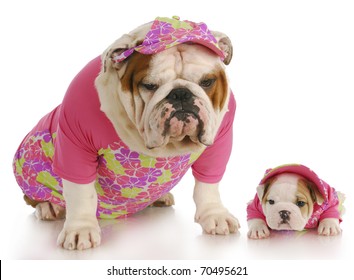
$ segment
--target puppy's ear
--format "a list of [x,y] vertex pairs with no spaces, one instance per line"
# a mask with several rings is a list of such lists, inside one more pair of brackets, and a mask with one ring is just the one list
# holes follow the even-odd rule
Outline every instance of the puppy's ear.
[[132,31],[128,34],[125,34],[118,39],[105,50],[101,57],[102,61],[103,72],[110,71],[108,70],[113,69],[120,70],[125,61],[120,62],[116,62],[113,58],[121,54],[125,51],[141,44],[143,41],[146,34],[149,30],[152,24],[153,23],[148,23],[139,27]]
[[265,184],[260,184],[262,185],[258,185],[256,191],[257,189],[257,194],[260,201],[262,201],[263,197],[263,196],[265,192],[264,189],[265,191]]
[[233,47],[230,39],[228,36],[221,32],[215,31],[211,31],[211,32],[216,39],[217,39],[218,45],[221,50],[223,50],[226,55],[226,56],[223,62],[224,62],[225,65],[229,65],[229,64],[231,61],[233,54]]
[[258,186],[257,189],[257,194],[260,201],[263,202],[263,201],[266,197],[269,191],[270,186],[273,184],[276,179],[276,177],[271,177],[273,178],[269,178],[265,183]]
[[307,180],[306,181],[306,185],[310,192],[311,197],[313,201],[314,202],[315,202],[319,205],[321,205],[324,201],[324,199],[322,195],[319,191],[316,185],[313,183]]

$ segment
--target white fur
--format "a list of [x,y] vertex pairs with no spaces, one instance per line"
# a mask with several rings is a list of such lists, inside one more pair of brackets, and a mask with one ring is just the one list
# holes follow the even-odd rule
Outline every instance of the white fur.
[[[154,56],[150,63],[150,69],[148,75],[143,81],[149,83],[154,83],[162,85],[153,95],[142,117],[143,122],[141,124],[145,134],[145,144],[154,141],[157,137],[161,137],[161,132],[155,130],[159,135],[149,134],[152,129],[150,122],[155,109],[155,105],[165,98],[173,88],[181,87],[188,88],[195,96],[203,101],[209,118],[203,119],[206,128],[205,139],[209,144],[212,144],[221,121],[227,110],[227,105],[220,111],[215,111],[210,100],[203,90],[198,84],[203,76],[214,71],[224,71],[224,66],[219,57],[212,55],[206,48],[199,45],[178,45]],[[164,143],[166,143],[170,140],[167,136]],[[228,104],[228,100],[224,104]]]
[[66,249],[72,250],[76,249],[80,250],[98,246],[101,242],[100,229],[96,216],[97,204],[97,194],[95,189],[94,182],[87,184],[78,184],[63,180],[63,193],[66,203],[66,220],[64,224],[64,227],[59,235],[57,243]]
[[265,222],[261,219],[252,219],[248,221],[248,226],[249,230],[248,233],[248,237],[252,239],[260,239],[269,237],[270,233],[269,229]]
[[[299,207],[294,204],[295,203],[298,190],[297,184],[299,179],[304,177],[294,174],[283,173],[285,174],[278,175],[275,182],[270,187],[267,200],[273,200],[275,204],[271,205],[268,202],[264,204],[262,202],[262,207],[267,223],[266,223],[261,219],[252,219],[248,221],[248,225],[249,229],[248,234],[248,238],[255,239],[267,238],[270,234],[269,228],[277,230],[287,229],[288,230],[303,230],[312,214],[311,212],[304,216],[302,214]],[[340,234],[341,230],[339,226],[339,220],[334,218],[323,219],[319,224],[318,229],[318,234],[327,236]],[[291,216],[288,224],[280,224],[281,219],[278,212],[283,210],[289,211]],[[259,185],[257,188],[257,194],[260,200],[262,201],[264,189],[264,185]],[[321,203],[322,199],[318,202]]]
[[337,235],[341,233],[340,225],[339,224],[339,220],[335,218],[326,218],[321,221],[318,228],[318,233],[319,235],[330,236]]
[[[64,193],[64,197],[66,201],[67,216],[63,229],[59,235],[57,243],[61,246],[66,249],[72,250],[76,249],[81,250],[99,246],[101,241],[100,230],[96,216],[97,204],[97,194],[94,186],[94,182],[87,184],[76,184],[63,179]],[[196,206],[195,220],[200,224],[205,232],[211,234],[219,234],[223,235],[235,232],[239,229],[239,222],[222,204],[218,188],[218,184],[209,184],[196,181],[194,192],[194,199]]]
[[[118,76],[116,69],[110,69],[102,70],[95,82],[98,91],[101,104],[101,111],[103,111],[112,123],[123,142],[128,143],[137,151],[152,156],[157,156],[161,157],[179,155],[188,152],[197,152],[201,150],[203,145],[192,143],[189,145],[183,144],[178,141],[171,141],[168,135],[162,138],[161,131],[157,127],[156,115],[160,116],[162,112],[156,112],[155,106],[165,98],[173,88],[180,87],[185,87],[192,91],[196,97],[203,101],[208,117],[203,120],[206,131],[203,139],[205,143],[212,144],[216,135],[219,126],[224,116],[228,109],[229,93],[227,91],[227,98],[224,107],[220,110],[214,110],[213,106],[209,98],[198,84],[201,78],[206,74],[216,71],[224,71],[224,66],[220,58],[212,54],[204,47],[197,45],[179,45],[154,55],[150,62],[150,66],[148,74],[144,79],[144,83],[159,84],[159,88],[153,94],[142,91],[139,96],[134,97],[135,110],[131,109],[132,97],[131,93],[123,91],[120,79],[125,70],[124,66],[118,70]],[[114,43],[118,46],[122,44],[118,42]],[[136,127],[134,131],[130,128]],[[168,143],[168,149],[165,148]]]
[[[229,92],[225,93],[227,97],[224,107],[219,110],[214,110],[212,103],[204,91],[198,84],[203,76],[213,71],[224,71],[224,66],[219,57],[209,51],[204,47],[197,45],[180,45],[154,55],[150,63],[148,74],[144,79],[143,83],[156,83],[160,86],[154,93],[141,91],[139,96],[134,96],[129,92],[123,92],[120,80],[124,74],[129,60],[122,63],[112,62],[111,57],[115,52],[135,46],[138,41],[142,40],[152,23],[140,27],[114,42],[102,55],[103,66],[100,73],[95,82],[101,105],[101,109],[112,123],[117,133],[121,139],[136,151],[154,157],[166,157],[201,151],[206,147],[202,144],[212,144],[223,117],[228,109]],[[160,142],[161,134],[151,121],[156,105],[167,96],[172,89],[178,87],[188,88],[205,107],[205,113],[203,121],[206,129],[202,143],[196,143],[192,140],[188,145],[179,141],[184,138],[171,140],[167,138]],[[58,238],[58,244],[67,249],[85,249],[98,246],[100,242],[100,229],[96,218],[97,202],[97,196],[93,181],[89,184],[77,184],[63,180],[64,197],[66,201],[66,221],[63,229]],[[230,214],[221,202],[217,184],[207,184],[196,181],[194,196],[197,208],[196,219],[201,225],[204,231],[213,234],[226,234],[237,231],[239,224],[236,218]],[[231,55],[232,49],[231,43],[228,47]],[[218,33],[221,37],[226,35]],[[229,54],[228,61],[232,58]]]
[[224,207],[221,201],[218,186],[218,184],[209,184],[200,182],[196,180],[193,197],[196,205],[195,221],[199,223],[202,227],[205,232],[211,234],[218,234],[223,235],[236,232],[240,227],[238,220]]
[[[276,203],[273,206],[268,203],[262,204],[263,211],[266,217],[267,223],[270,228],[278,230],[284,229],[289,230],[302,230],[305,226],[307,222],[311,215],[311,213],[303,218],[299,207],[294,204],[296,201],[296,195],[298,190],[297,185],[298,180],[303,177],[293,174],[289,174],[285,173],[278,176],[275,182],[271,185],[267,199],[272,200]],[[290,220],[288,224],[279,224],[281,220],[279,212],[283,210],[290,211],[291,215]]]
[[[279,176],[279,182],[278,180],[271,186],[270,191],[268,196],[268,200],[274,200],[276,204],[272,205],[268,203],[262,205],[263,211],[266,217],[267,223],[270,228],[275,229],[281,229],[302,230],[305,226],[307,222],[311,215],[308,215],[304,217],[302,215],[299,207],[294,204],[296,200],[297,186],[297,182],[298,176],[289,176],[285,174]],[[291,214],[291,218],[288,224],[279,225],[280,219],[279,212],[283,210],[289,211]]]
[[35,215],[38,219],[43,220],[54,220],[61,219],[65,217],[65,208],[56,204],[49,202],[43,202],[36,205],[36,208]]

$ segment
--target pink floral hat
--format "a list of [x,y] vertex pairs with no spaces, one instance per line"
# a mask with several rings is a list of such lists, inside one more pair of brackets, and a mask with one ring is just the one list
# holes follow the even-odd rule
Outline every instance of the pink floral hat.
[[291,164],[286,164],[278,166],[278,167],[267,169],[259,185],[263,184],[269,179],[277,175],[284,173],[291,173],[295,174],[300,175],[307,179],[315,184],[322,195],[326,198],[328,197],[327,189],[329,186],[326,182],[319,178],[319,177],[314,171],[309,168],[305,166],[300,164],[293,163]]
[[127,50],[113,57],[112,60],[114,63],[118,63],[124,60],[128,57],[135,51],[145,54],[154,54],[183,43],[189,42],[199,44],[208,48],[219,56],[224,60],[226,54],[218,47],[216,38],[213,36],[205,23],[196,23],[189,21],[180,21],[179,17],[175,16],[171,18],[161,17],[157,17],[154,21],[142,44]]

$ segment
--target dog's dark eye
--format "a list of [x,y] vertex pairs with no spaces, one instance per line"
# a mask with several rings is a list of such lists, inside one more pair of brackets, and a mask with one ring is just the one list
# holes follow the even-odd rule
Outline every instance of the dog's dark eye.
[[270,199],[269,201],[268,199],[268,203],[271,205],[272,205],[276,202],[275,201]]
[[216,79],[205,79],[201,81],[200,81],[199,85],[204,88],[208,88],[212,86],[215,83]]
[[297,201],[296,204],[297,206],[301,208],[301,207],[305,206],[306,203],[303,201]]
[[150,83],[143,83],[141,84],[146,90],[150,91],[154,91],[158,89],[158,85]]

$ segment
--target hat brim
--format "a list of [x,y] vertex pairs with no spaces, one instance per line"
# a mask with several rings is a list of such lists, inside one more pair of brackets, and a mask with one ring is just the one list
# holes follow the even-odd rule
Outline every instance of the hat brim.
[[265,174],[260,183],[260,185],[264,184],[266,181],[275,176],[285,173],[291,173],[299,175],[310,181],[315,184],[320,192],[322,193],[323,185],[323,181],[319,178],[317,174],[309,168],[303,165],[299,164],[285,164],[287,165],[282,165],[269,170],[267,170],[266,174]]

